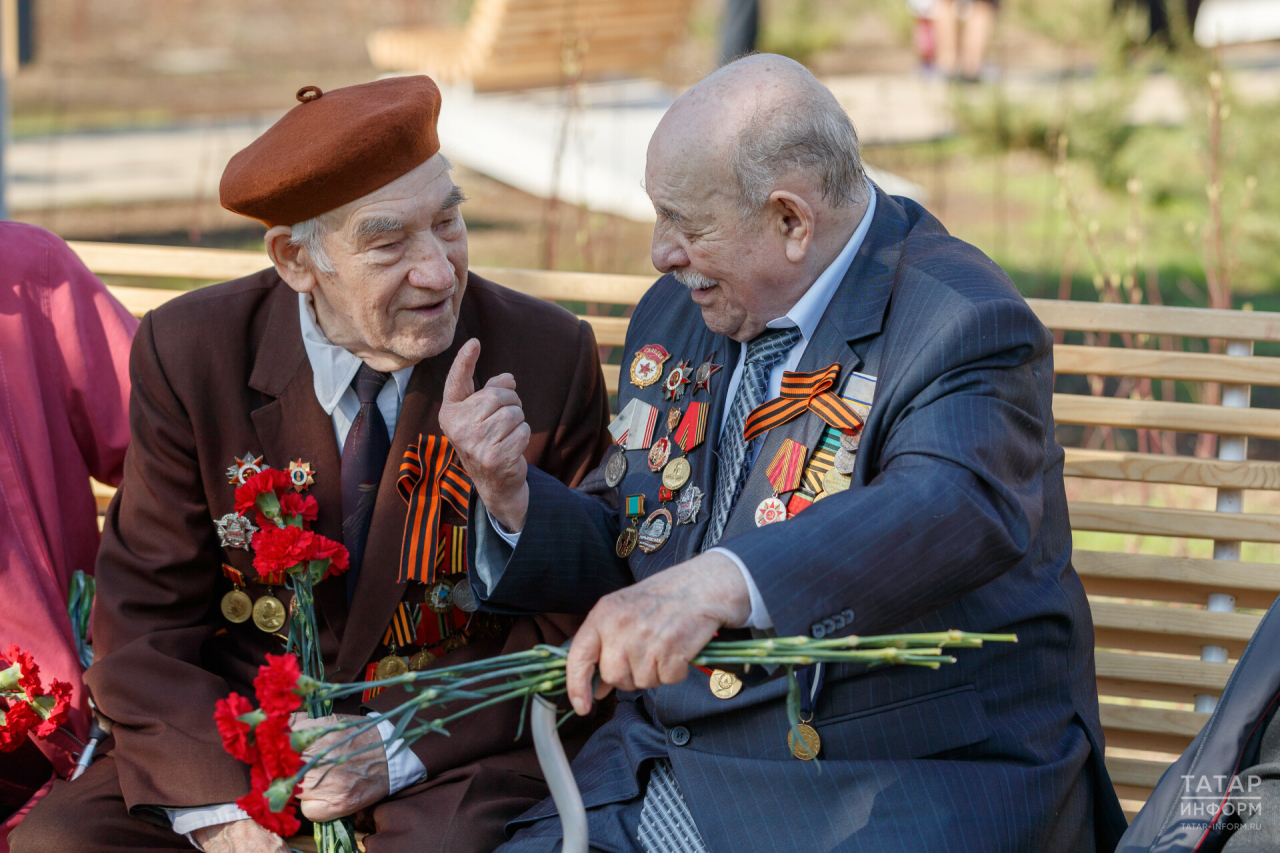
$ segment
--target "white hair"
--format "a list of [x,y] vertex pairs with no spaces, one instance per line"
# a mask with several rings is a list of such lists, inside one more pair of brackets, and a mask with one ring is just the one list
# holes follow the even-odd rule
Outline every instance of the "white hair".
[[812,86],[788,100],[758,111],[743,126],[734,145],[732,168],[738,188],[738,206],[744,216],[751,216],[763,208],[779,179],[796,169],[804,170],[816,179],[825,200],[834,207],[862,203],[869,195],[856,132],[851,120],[830,91],[814,78]]

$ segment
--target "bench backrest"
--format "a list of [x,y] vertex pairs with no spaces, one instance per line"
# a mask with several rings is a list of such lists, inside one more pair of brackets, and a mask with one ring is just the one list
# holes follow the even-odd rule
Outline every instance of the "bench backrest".
[[[1280,314],[1029,299],[1040,320],[1063,337],[1084,334],[1085,343],[1060,343],[1054,348],[1057,375],[1089,377],[1078,393],[1055,393],[1054,412],[1066,453],[1071,522],[1077,543],[1073,562],[1089,594],[1096,634],[1096,665],[1108,746],[1107,762],[1127,811],[1134,813],[1164,770],[1198,732],[1261,616],[1241,610],[1266,608],[1280,591],[1280,566],[1267,560],[1240,561],[1242,543],[1280,543],[1280,515],[1242,512],[1244,492],[1280,490],[1280,463],[1247,459],[1246,439],[1280,439],[1280,409],[1249,408],[1251,386],[1280,386],[1280,358],[1252,355],[1253,342],[1280,342]],[[262,253],[72,243],[91,269],[101,274],[221,280],[245,275],[267,265]],[[572,306],[634,306],[653,281],[652,277],[479,268],[479,274],[520,291]],[[114,293],[139,314],[175,295],[173,290],[115,286]],[[601,346],[621,347],[628,321],[622,316],[586,316]],[[1188,433],[1223,435],[1215,459],[1185,455]],[[1226,354],[1185,351],[1185,339],[1227,341]],[[1214,385],[1222,386],[1225,406],[1185,401]],[[604,367],[610,391],[618,388],[619,365]],[[1198,499],[1202,509],[1172,508],[1160,504]],[[1183,455],[1156,452],[1171,449],[1174,435],[1182,435]],[[1116,398],[1114,385],[1114,377],[1132,392]],[[1165,399],[1148,399],[1154,386]],[[1095,446],[1119,441],[1115,450]]]
[[670,49],[683,37],[692,0],[477,0],[464,29],[457,31],[425,29],[380,30],[369,36],[368,47],[372,64],[383,70],[427,73],[442,83],[469,81],[476,91],[556,85],[579,77],[589,79],[611,74],[651,72],[664,66]]

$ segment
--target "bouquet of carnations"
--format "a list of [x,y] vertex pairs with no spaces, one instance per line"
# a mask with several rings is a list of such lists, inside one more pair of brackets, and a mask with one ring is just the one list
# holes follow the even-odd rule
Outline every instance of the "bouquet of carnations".
[[0,662],[5,668],[0,670],[0,752],[10,752],[19,748],[30,735],[44,740],[55,733],[66,720],[69,711],[72,688],[68,683],[54,680],[46,688],[42,682],[39,668],[30,654],[13,645],[9,645]]
[[[339,685],[321,682],[300,672],[291,658],[269,656],[254,683],[258,709],[246,698],[233,693],[218,704],[216,717],[226,750],[233,756],[252,765],[253,791],[239,804],[263,826],[284,836],[297,829],[297,788],[308,771],[349,760],[351,755],[368,749],[385,748],[399,738],[407,745],[430,732],[447,734],[450,722],[496,703],[519,700],[527,704],[534,696],[557,696],[565,693],[567,648],[540,645],[529,650],[436,670],[412,671],[382,680]],[[801,637],[712,642],[691,662],[700,669],[714,668],[712,681],[730,667],[748,665],[785,668],[789,686],[787,706],[795,744],[810,743],[800,719],[800,692],[794,668],[818,664],[914,665],[934,668],[956,661],[943,648],[977,648],[985,641],[1015,641],[1017,636],[952,632],[816,639]],[[289,727],[290,714],[304,702],[325,704],[370,689],[399,687],[405,691],[406,701],[378,719],[360,719],[294,732]],[[396,723],[392,737],[352,750],[344,748],[386,718]],[[417,716],[422,710],[454,703],[466,703],[451,713],[426,722]],[[307,748],[326,735],[337,732],[346,734],[327,747],[304,757]]]

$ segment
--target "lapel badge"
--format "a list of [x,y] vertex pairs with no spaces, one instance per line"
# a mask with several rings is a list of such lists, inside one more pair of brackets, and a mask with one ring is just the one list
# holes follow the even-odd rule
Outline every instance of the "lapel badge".
[[688,361],[683,361],[673,367],[668,374],[664,384],[664,398],[673,401],[679,401],[684,391],[684,386],[691,383],[690,377],[692,372],[689,368]]
[[225,515],[215,521],[221,546],[225,548],[240,548],[249,551],[252,537],[259,529],[250,519],[233,512]]
[[710,381],[713,376],[723,368],[723,365],[713,363],[717,353],[713,353],[709,359],[698,366],[694,374],[694,383],[693,394],[700,390],[704,390],[710,395]]
[[682,490],[677,504],[677,524],[696,524],[698,513],[700,512],[704,495],[701,489],[695,485],[689,485]]
[[659,381],[662,375],[662,364],[672,356],[661,345],[652,344],[643,346],[636,354],[630,369],[631,383],[643,389]]
[[262,455],[256,456],[251,452],[247,452],[242,458],[236,458],[234,464],[228,467],[226,471],[229,483],[237,486],[242,485],[251,477],[270,467],[262,463]]
[[288,472],[291,484],[296,492],[301,492],[314,483],[313,475],[310,463],[306,463],[300,459],[295,461],[290,461]]
[[672,515],[665,507],[656,510],[640,525],[638,533],[638,547],[644,553],[651,553],[662,547],[670,537],[672,526]]
[[671,441],[665,437],[654,441],[650,448],[648,456],[648,463],[651,470],[655,472],[662,470],[669,460],[671,448]]

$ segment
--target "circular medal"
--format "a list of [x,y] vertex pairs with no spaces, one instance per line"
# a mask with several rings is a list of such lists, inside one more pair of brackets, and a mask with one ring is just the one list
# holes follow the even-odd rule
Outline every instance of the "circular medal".
[[821,750],[821,740],[817,730],[805,723],[799,723],[797,727],[800,734],[801,742],[796,742],[794,731],[788,732],[787,740],[789,749],[795,758],[802,760],[813,760]]
[[664,437],[653,442],[648,455],[648,464],[652,471],[657,472],[661,470],[666,464],[670,456],[671,444],[670,440]]
[[409,665],[404,658],[398,655],[388,655],[379,661],[376,668],[375,675],[376,680],[382,680],[396,677],[404,674],[409,671]]
[[617,487],[624,477],[627,470],[627,464],[625,455],[625,451],[619,448],[610,459],[606,466],[605,473],[605,482],[610,488]]
[[445,638],[442,644],[442,649],[446,654],[466,646],[468,641],[466,633],[459,632],[451,635]]
[[638,533],[638,546],[643,553],[651,553],[657,550],[665,544],[670,535],[673,521],[670,511],[665,508],[656,509],[640,526]]
[[475,612],[478,608],[478,603],[475,596],[474,591],[468,579],[464,577],[453,587],[453,605],[468,613]]
[[786,507],[779,498],[772,496],[760,502],[755,513],[755,522],[757,527],[784,521],[788,518]]
[[662,478],[663,485],[670,490],[675,491],[683,487],[689,480],[691,473],[691,466],[686,457],[679,457],[670,461],[663,469]]
[[427,585],[424,597],[424,602],[429,609],[438,614],[448,613],[453,608],[453,584],[446,580],[439,580]]
[[825,473],[822,482],[823,489],[828,495],[847,490],[851,484],[851,478],[849,475],[840,473],[833,468]]
[[667,422],[668,432],[673,431],[679,423],[681,418],[682,413],[679,407],[674,406],[668,411]]
[[253,623],[261,630],[268,633],[273,633],[279,630],[286,622],[286,611],[283,603],[272,594],[268,593],[255,601],[252,610]]
[[737,695],[743,689],[743,682],[737,675],[718,669],[712,672],[710,678],[710,689],[714,697],[725,700],[730,699]]
[[817,493],[814,498],[814,503],[826,498],[829,494],[824,490]]
[[638,542],[638,532],[636,527],[633,525],[622,530],[618,537],[616,544],[616,552],[619,557],[624,559],[629,557],[636,549]]
[[436,655],[429,651],[423,649],[411,657],[408,665],[410,670],[415,671],[421,671],[437,659]]
[[851,475],[854,469],[856,458],[856,453],[847,450],[842,447],[835,453],[833,465],[834,469],[841,474],[847,475]]
[[248,620],[253,613],[253,603],[249,596],[242,590],[237,588],[225,594],[221,601],[221,611],[225,618],[234,623],[242,623]]
[[850,452],[857,452],[860,442],[860,432],[850,433],[841,431],[840,436],[840,444],[841,448]]

